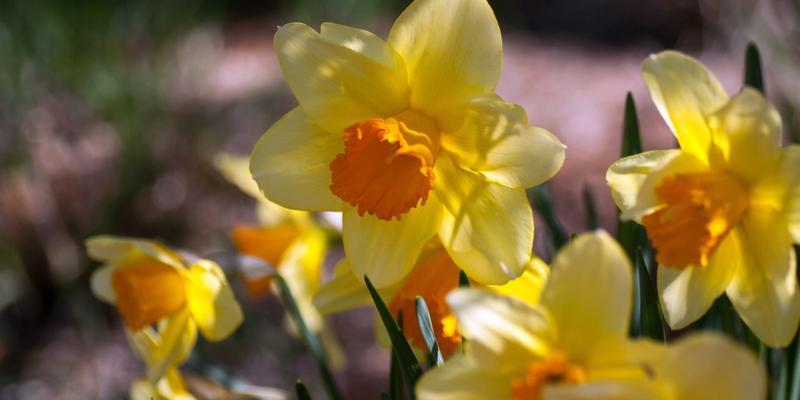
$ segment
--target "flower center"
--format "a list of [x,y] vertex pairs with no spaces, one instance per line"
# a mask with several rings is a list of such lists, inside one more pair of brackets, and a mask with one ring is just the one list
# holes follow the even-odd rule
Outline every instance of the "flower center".
[[345,152],[336,156],[330,166],[332,173],[331,192],[358,209],[358,213],[363,216],[365,212],[384,220],[398,219],[412,208],[425,203],[434,181],[433,168],[440,141],[438,129],[431,119],[417,112],[409,110],[391,118],[362,121],[345,129],[344,136]]
[[684,268],[691,265],[707,266],[711,255],[723,238],[741,219],[748,206],[747,191],[743,184],[729,175],[715,172],[678,174],[664,178],[655,191],[659,199],[665,203],[664,207],[644,217],[642,221],[653,244],[657,251],[657,259],[660,264],[676,268]]
[[154,324],[164,317],[181,309],[186,304],[186,297],[183,278],[175,268],[158,262],[118,268],[112,273],[111,284],[116,296],[117,307],[127,327],[132,331],[137,331],[147,326]]
[[541,400],[543,387],[548,384],[578,384],[586,381],[586,372],[582,367],[570,364],[566,356],[561,353],[553,353],[543,360],[532,363],[528,368],[524,376],[516,379],[512,382],[512,393],[511,398],[514,400]]
[[417,265],[390,302],[389,308],[393,315],[397,315],[398,311],[402,311],[402,330],[411,343],[421,349],[426,349],[427,347],[419,327],[416,316],[415,302],[417,296],[424,298],[429,311],[435,335],[442,354],[446,356],[456,350],[461,341],[461,337],[457,330],[456,318],[445,301],[445,297],[449,291],[455,288],[458,283],[459,268],[455,264],[443,248],[439,248],[425,258],[423,262]]
[[[232,232],[233,241],[239,253],[259,258],[275,268],[279,266],[281,259],[288,248],[300,233],[296,226],[287,224],[268,228],[264,227],[236,226]],[[269,291],[273,277],[271,274],[259,274],[252,276],[244,276],[244,285],[249,295],[256,298],[261,297]]]

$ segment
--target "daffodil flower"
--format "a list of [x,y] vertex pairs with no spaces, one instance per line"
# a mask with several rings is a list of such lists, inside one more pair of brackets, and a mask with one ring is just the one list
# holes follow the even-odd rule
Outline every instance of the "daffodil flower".
[[184,362],[194,346],[198,329],[207,340],[216,341],[227,338],[242,322],[242,312],[220,267],[211,261],[197,259],[187,263],[181,255],[153,241],[109,236],[98,236],[87,239],[86,246],[90,257],[105,264],[92,274],[91,289],[99,299],[116,306],[121,315],[130,338],[147,365],[147,376],[150,383],[155,384],[172,368]]
[[154,384],[146,379],[137,380],[132,386],[130,390],[130,396],[131,400],[193,400],[197,399],[187,389],[179,371],[174,368],[167,370],[167,374]]
[[[399,283],[387,288],[380,289],[379,293],[393,315],[397,315],[402,312],[401,328],[412,346],[421,352],[427,347],[417,322],[415,301],[418,296],[425,300],[439,348],[445,357],[451,355],[463,341],[457,328],[456,317],[445,301],[446,294],[458,287],[460,270],[438,240],[431,240],[423,250],[411,273]],[[337,312],[373,303],[364,285],[354,274],[348,262],[343,260],[336,268],[334,279],[322,286],[314,298],[314,302],[323,314]],[[485,290],[514,296],[530,304],[536,304],[547,277],[549,269],[545,263],[536,257],[532,257],[521,276],[502,285],[485,286],[474,282],[472,284]],[[380,321],[376,320],[376,336],[379,342],[388,346],[389,340]]]
[[627,338],[632,302],[632,277],[631,266],[624,252],[612,238],[602,231],[580,235],[561,250],[556,257],[538,306],[533,307],[515,298],[476,289],[459,289],[450,293],[446,299],[457,318],[459,330],[468,340],[465,353],[454,357],[424,375],[415,389],[419,400],[468,400],[473,399],[554,400],[598,399],[611,400],[696,400],[714,398],[750,400],[764,398],[765,379],[754,356],[715,335],[685,342],[668,351],[663,345],[646,340],[632,341]]
[[565,148],[551,132],[529,125],[523,108],[505,102],[494,93],[501,69],[501,32],[492,11],[486,0],[416,0],[398,17],[386,41],[365,30],[324,22],[319,32],[299,22],[280,26],[273,42],[284,76],[299,105],[272,126],[257,143],[251,157],[250,171],[267,198],[285,207],[302,210],[343,212],[343,237],[345,252],[357,277],[367,274],[378,289],[394,285],[410,272],[428,239],[437,235],[456,264],[482,284],[501,284],[520,275],[529,262],[534,220],[523,189],[545,182],[562,166]]
[[717,79],[698,61],[676,52],[666,51],[650,57],[644,62],[643,75],[655,104],[679,141],[680,149],[651,151],[618,160],[609,169],[606,176],[615,201],[622,211],[622,218],[635,220],[643,225],[657,252],[658,270],[658,289],[667,322],[674,329],[680,329],[700,318],[723,292],[727,294],[740,316],[761,341],[772,347],[786,346],[793,339],[800,319],[800,298],[796,276],[796,261],[792,243],[800,243],[800,155],[800,146],[781,147],[781,121],[778,113],[758,91],[747,87],[730,99]]
[[[266,199],[250,175],[248,167],[249,158],[221,152],[214,159],[214,164],[226,179],[257,201],[258,226],[238,225],[231,230],[232,239],[238,253],[242,255],[238,261],[245,288],[251,297],[258,298],[278,289],[273,283],[275,273],[279,273],[288,286],[304,320],[309,329],[320,336],[330,364],[336,368],[345,366],[345,356],[333,332],[325,325],[323,317],[311,301],[313,296],[319,288],[324,258],[328,250],[328,236],[322,227],[315,222],[310,213],[286,209]],[[296,333],[296,327],[290,325],[292,331]]]

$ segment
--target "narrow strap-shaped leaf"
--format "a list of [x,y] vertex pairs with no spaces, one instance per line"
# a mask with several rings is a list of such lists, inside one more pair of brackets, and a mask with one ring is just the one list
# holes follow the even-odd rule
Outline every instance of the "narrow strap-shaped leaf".
[[413,351],[404,336],[398,324],[394,319],[378,293],[367,276],[364,279],[369,292],[376,307],[380,318],[387,331],[401,371],[406,382],[406,386],[412,389],[409,395],[413,397],[413,389],[414,385],[421,376],[422,372],[422,368],[417,361]]
[[623,122],[621,148],[621,156],[625,157],[636,154],[641,153],[643,148],[642,148],[638,118],[636,110],[634,98],[631,92],[628,92],[626,96]]
[[397,357],[396,352],[392,349],[391,354],[389,384],[389,393],[392,400],[404,400],[404,381]]
[[531,200],[535,210],[543,217],[550,233],[552,240],[553,249],[556,251],[568,242],[568,237],[562,225],[556,215],[552,205],[552,198],[547,184],[542,184],[528,190],[528,195]]
[[760,54],[756,44],[754,42],[750,42],[746,48],[745,57],[744,84],[759,90],[762,94],[766,94],[765,85],[764,85]]
[[791,374],[791,388],[789,397],[786,399],[800,399],[800,336],[795,337],[795,345],[792,349],[793,362],[793,366]]
[[664,342],[666,341],[666,331],[661,308],[657,295],[657,291],[653,280],[650,275],[643,255],[641,251],[637,251],[634,269],[634,311],[632,327],[633,336],[638,337],[647,337]]
[[275,274],[275,281],[279,287],[280,295],[287,310],[299,329],[313,358],[314,362],[318,369],[328,396],[332,400],[338,400],[342,398],[336,385],[332,374],[328,366],[321,346],[319,340],[315,334],[309,329],[302,316],[291,292],[284,279],[279,274]]
[[459,274],[459,287],[462,287],[467,288],[471,286],[469,279],[466,273],[462,270],[461,270]]
[[424,340],[428,349],[432,364],[437,365],[441,365],[444,361],[443,356],[438,345],[427,305],[423,297],[417,296],[415,300],[415,306],[417,321]]
[[584,183],[582,190],[582,195],[584,203],[586,214],[586,225],[589,230],[595,230],[599,228],[598,216],[596,209],[596,203],[591,189],[589,185]]
[[295,389],[296,395],[298,400],[311,400],[311,397],[307,389],[301,380],[298,379],[295,383]]

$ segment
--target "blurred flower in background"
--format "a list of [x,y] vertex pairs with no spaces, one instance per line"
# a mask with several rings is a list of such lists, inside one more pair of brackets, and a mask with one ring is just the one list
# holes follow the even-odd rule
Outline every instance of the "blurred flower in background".
[[[311,0],[250,3],[203,0],[177,3],[107,1],[80,5],[50,0],[11,1],[0,4],[0,399],[111,399],[127,397],[131,382],[146,372],[127,345],[123,325],[112,309],[93,298],[89,289],[91,265],[82,248],[83,239],[98,233],[154,238],[186,248],[202,250],[201,257],[216,260],[224,269],[234,268],[228,231],[237,223],[260,226],[255,200],[230,185],[214,168],[214,156],[222,151],[248,155],[261,133],[295,105],[280,73],[271,43],[277,25],[298,20],[314,26],[329,20],[365,28],[385,38],[392,19],[407,5],[406,1],[354,0]],[[707,0],[578,0],[567,2],[490,0],[504,34],[504,65],[497,91],[506,101],[521,104],[536,124],[557,133],[571,153],[551,186],[555,210],[569,233],[585,230],[582,185],[594,191],[601,226],[613,227],[614,205],[605,188],[603,172],[618,157],[620,119],[626,91],[637,97],[646,149],[672,147],[675,141],[649,101],[639,73],[642,58],[664,48],[677,48],[700,58],[717,76],[730,94],[739,89],[743,48],[748,39],[758,43],[766,61],[767,98],[780,110],[787,130],[798,136],[798,22],[797,2],[738,0],[723,5]],[[306,381],[313,395],[321,393],[312,362],[300,341],[284,335],[284,310],[274,296],[259,302],[241,301],[247,319],[232,337],[211,347],[201,339],[182,370],[188,387],[209,378],[225,388],[291,387],[298,376]],[[374,398],[385,387],[390,355],[373,344],[374,320],[369,309],[340,312],[329,320],[351,362],[337,377],[347,398]],[[537,222],[536,253],[548,257],[544,224]],[[332,276],[331,268],[342,252],[335,244],[324,261],[323,275]],[[230,280],[238,299],[246,297],[242,283]]]

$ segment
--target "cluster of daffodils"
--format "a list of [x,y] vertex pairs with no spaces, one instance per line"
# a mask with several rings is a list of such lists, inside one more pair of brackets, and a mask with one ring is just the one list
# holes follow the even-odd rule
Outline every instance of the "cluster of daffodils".
[[[405,372],[407,394],[425,400],[500,399],[528,400],[613,399],[765,399],[768,377],[751,350],[722,335],[687,330],[668,343],[629,336],[634,288],[630,256],[603,230],[578,235],[547,264],[531,252],[535,225],[525,190],[551,179],[564,162],[565,146],[549,131],[529,124],[525,110],[493,93],[501,70],[502,46],[499,26],[486,0],[415,0],[396,20],[386,40],[364,30],[325,22],[318,31],[298,22],[280,26],[275,36],[276,57],[298,105],[269,128],[255,146],[250,158],[222,154],[214,161],[222,174],[258,202],[259,224],[233,226],[230,235],[235,262],[225,268],[253,299],[275,292],[292,299],[287,308],[299,316],[287,329],[321,339],[320,371],[325,374],[325,360],[342,366],[340,348],[325,324],[325,315],[371,304],[399,319],[396,325],[377,322],[376,341],[399,352],[395,328],[420,360],[438,350],[440,356],[418,380]],[[754,335],[767,347],[783,348],[796,337],[800,311],[794,244],[800,243],[800,146],[781,147],[781,118],[758,90],[746,88],[730,98],[713,75],[697,60],[669,50],[646,59],[642,73],[654,102],[679,142],[680,149],[648,151],[616,161],[605,175],[622,219],[641,223],[655,253],[657,289],[665,323],[676,332],[701,318],[723,292]],[[210,342],[228,337],[242,321],[242,312],[219,265],[147,240],[95,236],[87,241],[89,255],[104,264],[91,279],[95,295],[118,308],[132,346],[147,367],[147,377],[132,385],[133,398],[191,399],[178,370],[193,348],[198,330]],[[324,266],[329,247],[341,235],[344,254],[327,280]],[[341,212],[340,230],[325,218]]]

